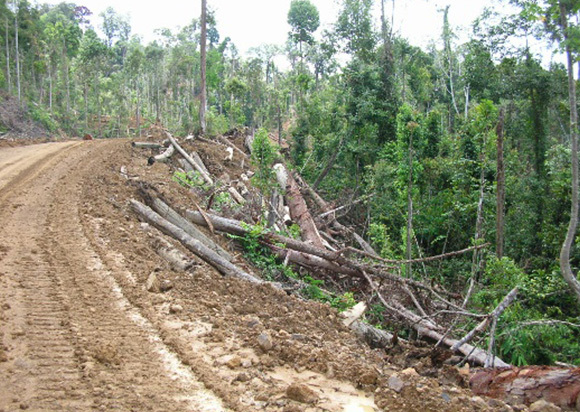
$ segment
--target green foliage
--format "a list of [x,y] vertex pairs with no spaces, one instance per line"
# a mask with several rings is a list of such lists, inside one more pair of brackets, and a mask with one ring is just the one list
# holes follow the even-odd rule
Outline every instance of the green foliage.
[[256,132],[252,146],[252,151],[251,160],[256,169],[255,174],[252,178],[252,182],[261,192],[264,196],[269,197],[272,191],[276,186],[276,176],[272,168],[273,164],[277,157],[277,150],[269,138],[267,130],[262,128]]
[[314,40],[312,35],[318,28],[320,24],[319,13],[315,5],[308,0],[292,0],[288,14],[288,23],[292,28],[290,35],[295,42],[312,44]]
[[198,188],[204,190],[204,191],[208,189],[207,185],[205,181],[199,173],[194,171],[189,173],[179,171],[175,171],[172,177],[172,180],[180,184],[181,186],[189,188]]
[[58,123],[52,117],[49,111],[45,110],[42,106],[34,104],[29,107],[29,111],[31,118],[35,121],[39,123],[45,128],[51,132],[56,132],[59,128]]
[[260,224],[248,227],[249,231],[245,236],[230,236],[240,241],[244,249],[244,256],[259,269],[260,269],[264,278],[271,281],[279,281],[285,278],[293,278],[295,279],[299,277],[291,268],[282,264],[278,263],[276,258],[272,253],[269,248],[263,245],[260,240],[264,233],[267,233],[267,228]]
[[355,300],[353,292],[347,292],[342,295],[331,299],[330,302],[331,306],[335,308],[340,312],[347,310],[351,308],[357,304],[356,300]]

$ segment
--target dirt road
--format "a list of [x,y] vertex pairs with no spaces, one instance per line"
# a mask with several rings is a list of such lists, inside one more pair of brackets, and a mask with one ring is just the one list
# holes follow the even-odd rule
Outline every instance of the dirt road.
[[104,264],[85,236],[80,220],[81,187],[106,156],[108,142],[69,142],[37,145],[0,150],[0,411],[27,410],[41,411],[128,410],[144,411],[165,410],[222,411],[221,401],[201,384],[192,373],[162,342],[155,327],[129,303],[116,283],[112,269]]

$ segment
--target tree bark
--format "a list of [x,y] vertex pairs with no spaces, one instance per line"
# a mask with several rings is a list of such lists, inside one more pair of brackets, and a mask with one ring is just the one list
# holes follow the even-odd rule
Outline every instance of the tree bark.
[[[323,249],[325,248],[324,243],[310,213],[296,181],[292,175],[285,166],[278,164],[274,166],[280,186],[286,191],[285,197],[287,205],[289,206],[291,218],[300,226],[302,239],[307,242],[309,242],[314,246]],[[279,165],[283,167],[276,167]]]
[[233,264],[222,257],[199,241],[190,236],[182,229],[163,218],[150,208],[131,198],[130,203],[134,211],[145,220],[156,227],[164,233],[178,240],[189,250],[198,256],[217,270],[224,275],[234,277],[259,284],[264,283],[262,280],[256,278],[252,275],[243,271]]
[[539,400],[545,400],[565,410],[578,410],[580,403],[579,395],[580,391],[580,367],[575,369],[543,366],[529,366],[520,368],[504,369],[486,369],[475,373],[470,379],[470,385],[473,392],[477,395],[487,396],[508,401],[512,404],[525,404],[529,405]]
[[579,181],[578,150],[578,118],[576,96],[576,89],[575,80],[573,76],[573,58],[571,49],[568,39],[568,33],[567,10],[564,3],[560,1],[561,26],[566,44],[566,50],[569,92],[570,116],[570,132],[572,151],[571,155],[572,171],[572,188],[571,211],[570,220],[566,237],[561,249],[560,258],[560,264],[562,275],[580,302],[580,283],[571,269],[570,260],[571,248],[574,241],[578,223],[579,201],[578,194],[579,190],[578,185]]
[[200,50],[201,67],[200,70],[201,75],[200,94],[200,105],[199,112],[201,132],[202,134],[206,134],[206,108],[207,104],[206,99],[206,67],[207,53],[206,49],[207,35],[207,0],[202,0],[201,5],[201,27]]
[[195,261],[177,249],[169,242],[161,237],[158,236],[153,239],[153,245],[158,254],[169,263],[170,267],[175,270],[180,271],[187,271],[191,269],[196,263]]

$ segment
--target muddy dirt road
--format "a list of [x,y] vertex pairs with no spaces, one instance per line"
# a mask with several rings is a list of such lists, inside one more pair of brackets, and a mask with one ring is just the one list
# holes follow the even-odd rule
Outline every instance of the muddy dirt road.
[[67,143],[44,144],[0,150],[0,359],[0,410],[74,411],[89,410],[169,410],[214,411],[222,409],[220,400],[204,388],[193,375],[162,343],[155,328],[126,300],[111,274],[111,269],[105,266],[86,238],[79,220],[80,188],[102,161],[107,142]]

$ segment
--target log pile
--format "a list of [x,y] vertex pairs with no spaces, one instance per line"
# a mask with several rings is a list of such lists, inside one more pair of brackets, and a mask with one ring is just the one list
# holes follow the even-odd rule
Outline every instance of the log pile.
[[[400,269],[405,264],[445,259],[485,247],[482,245],[438,256],[404,261],[382,259],[367,241],[353,229],[339,222],[335,213],[363,200],[355,199],[345,205],[337,207],[329,204],[296,173],[291,172],[283,163],[273,165],[281,192],[275,191],[265,208],[261,203],[258,216],[249,217],[246,221],[220,216],[198,206],[179,212],[154,195],[145,196],[146,205],[137,200],[131,200],[131,207],[142,219],[180,242],[190,251],[226,276],[232,276],[257,284],[267,282],[237,266],[231,253],[219,246],[212,236],[208,236],[196,227],[204,227],[212,233],[242,237],[258,233],[258,241],[286,264],[299,266],[311,273],[318,273],[337,282],[347,280],[381,303],[392,321],[415,331],[417,335],[461,355],[462,359],[476,365],[506,368],[508,364],[494,355],[492,332],[490,347],[483,349],[468,343],[476,336],[494,329],[503,311],[517,298],[517,288],[511,291],[490,314],[477,314],[466,311],[461,297],[437,285],[402,277]],[[540,393],[547,382],[557,380],[565,386],[578,385],[578,371],[569,376],[554,371],[530,373],[515,369],[507,369],[512,374],[506,379],[506,369],[490,369],[475,375],[471,381],[477,394],[500,397],[499,393],[515,396],[530,391]],[[172,148],[183,157],[178,161],[181,167],[196,171],[214,189],[224,183],[213,177],[197,152],[186,152],[168,132],[169,148],[160,145],[159,150],[165,150],[161,156],[165,160],[171,157],[165,153]],[[396,336],[373,327],[361,321],[366,305],[356,306],[361,311],[347,323],[355,333],[374,347],[387,347],[395,344]],[[240,179],[243,196],[232,185],[226,186],[233,199],[245,208],[250,208],[248,200],[255,189],[249,187],[247,175],[252,173],[246,169]],[[453,337],[449,319],[471,317],[479,320],[476,327],[460,338]],[[233,155],[242,158],[241,164],[249,165],[247,154],[222,136],[216,144],[228,149],[221,162],[231,162]],[[277,233],[275,229],[285,228],[290,222],[300,226],[300,240]],[[251,223],[267,215],[268,231]],[[249,134],[243,142],[250,152],[253,137]],[[318,208],[317,214],[312,214],[305,197]],[[538,397],[526,394],[522,401],[529,403]],[[578,391],[575,398],[566,392],[566,402],[576,402]],[[154,145],[141,146],[153,151]],[[348,244],[358,244],[360,250]],[[170,255],[165,244],[164,253]],[[510,378],[512,386],[505,386]],[[521,381],[525,376],[529,383]],[[298,279],[292,282],[303,284]],[[497,370],[498,374],[488,372]]]

